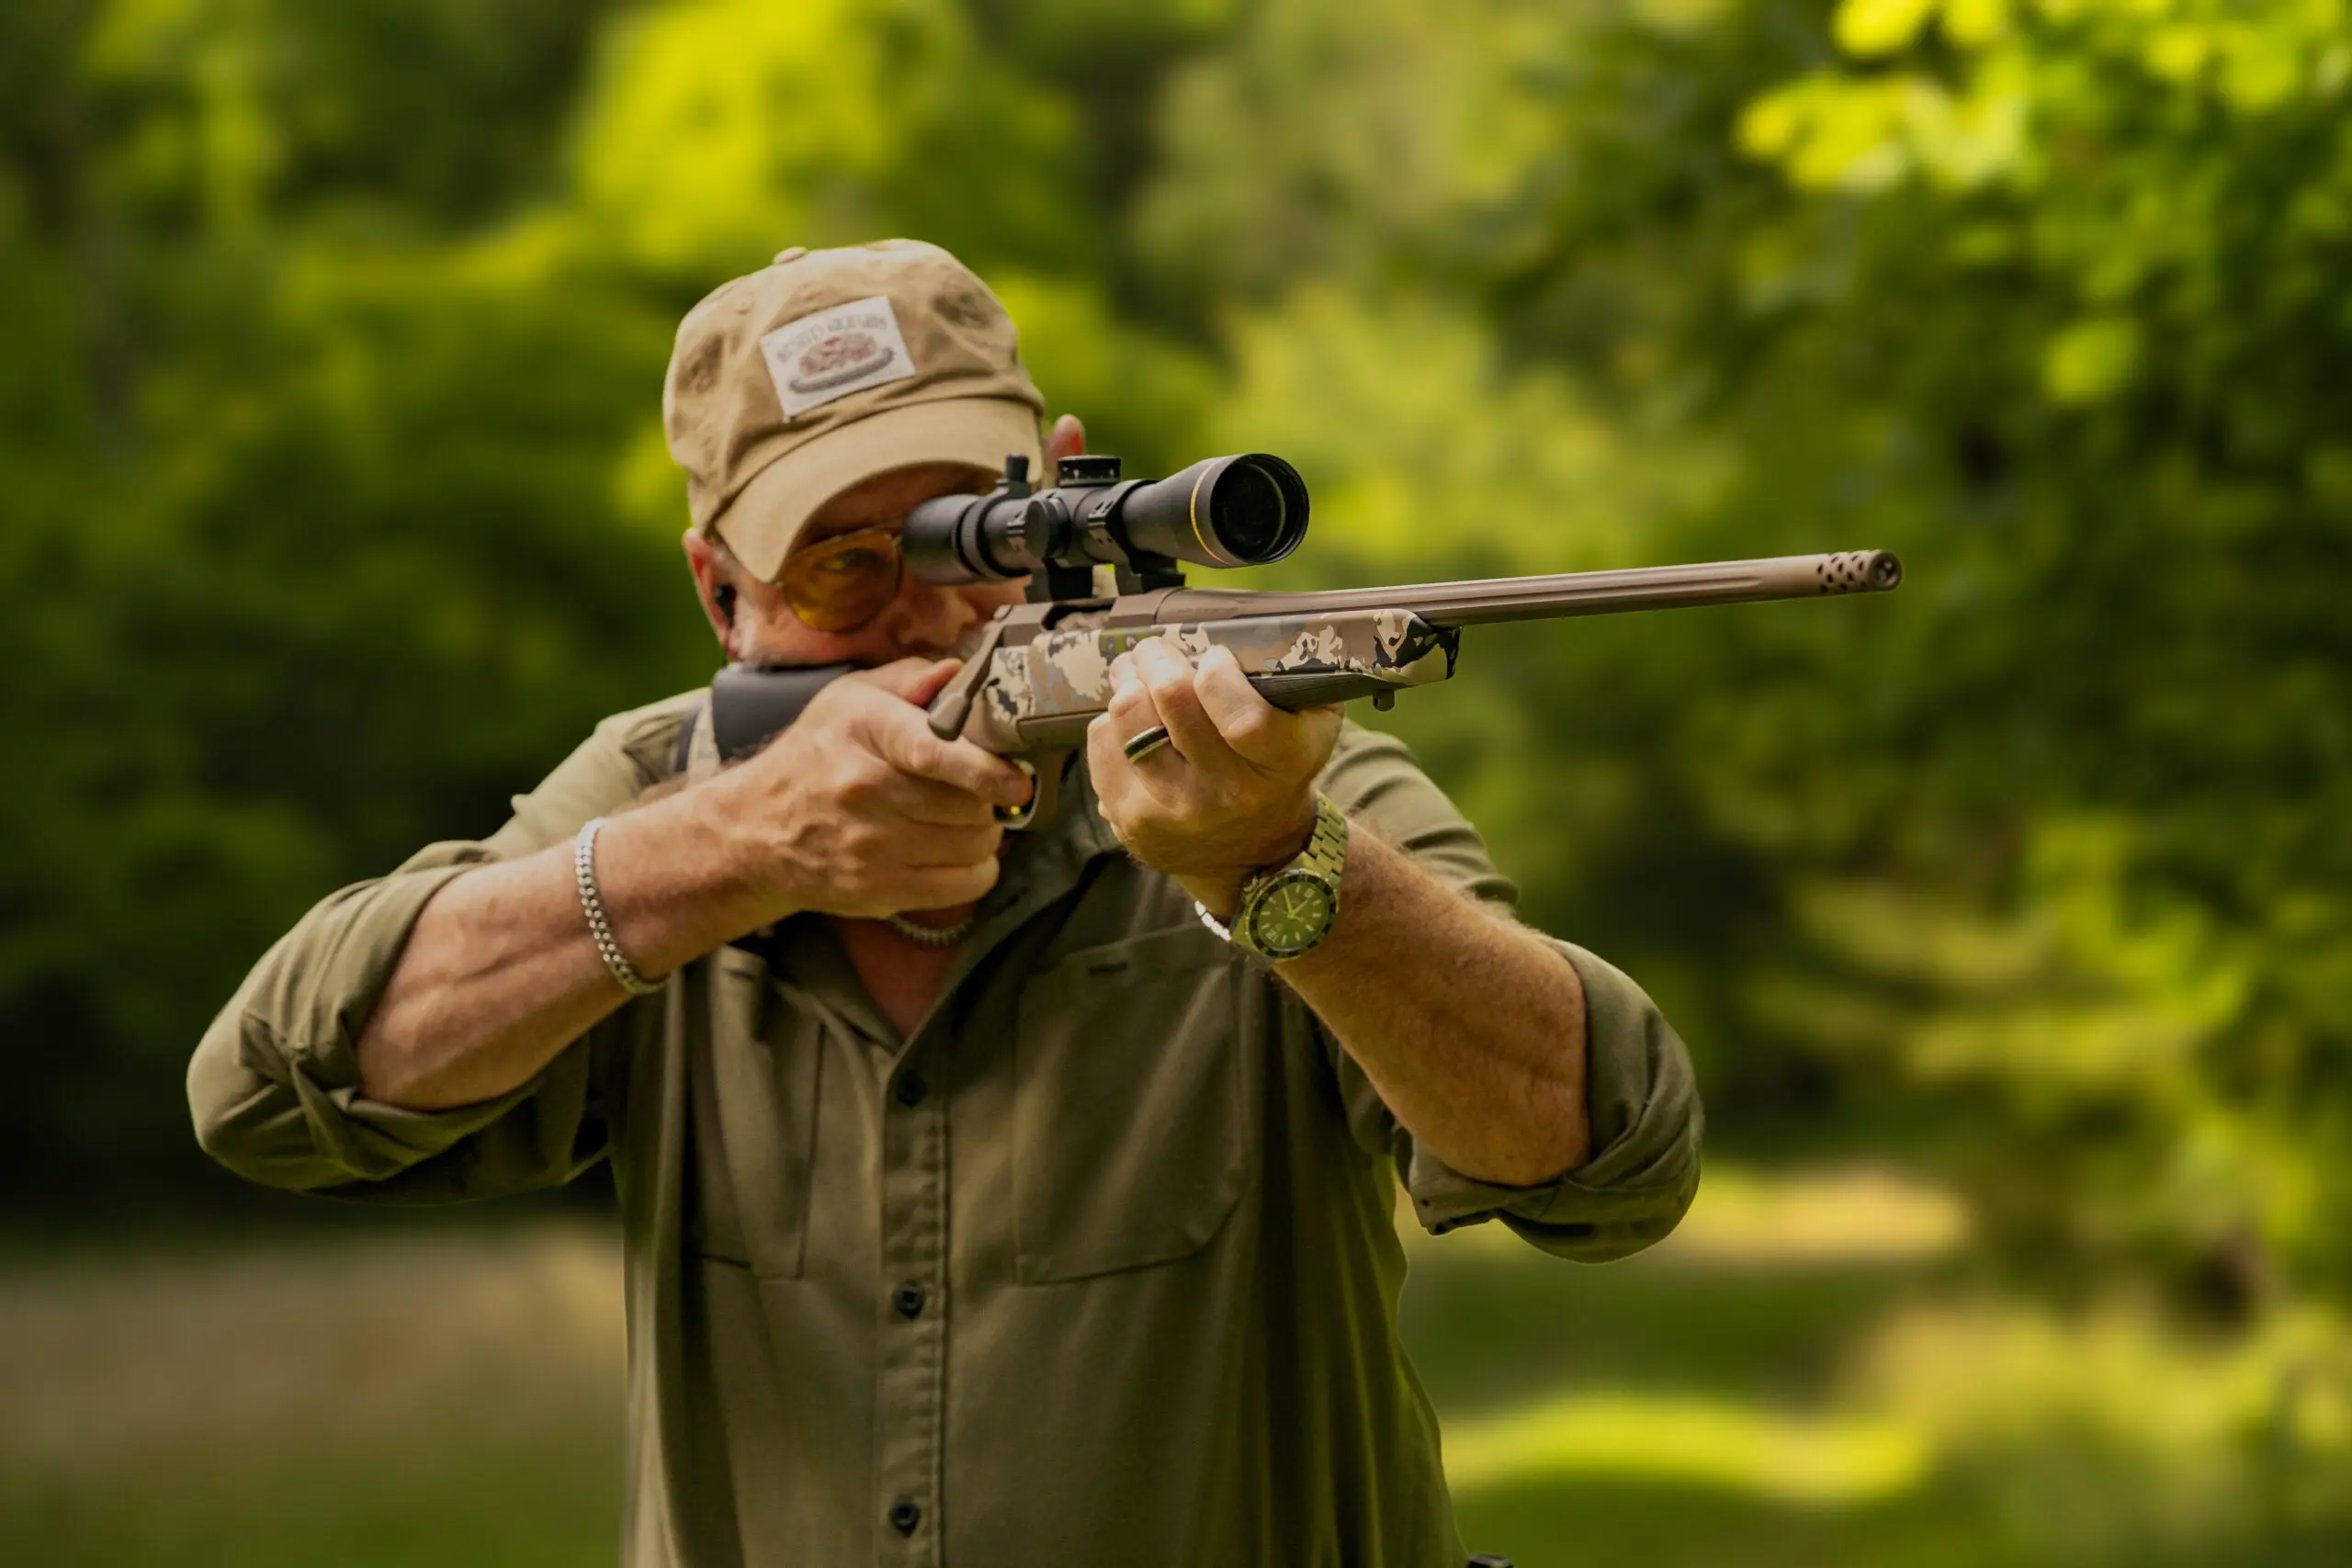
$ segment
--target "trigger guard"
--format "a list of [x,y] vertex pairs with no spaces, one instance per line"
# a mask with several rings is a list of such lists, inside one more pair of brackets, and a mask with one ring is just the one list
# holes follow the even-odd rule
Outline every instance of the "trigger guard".
[[1042,790],[1036,768],[1026,760],[1008,757],[1008,761],[1031,781],[1032,790],[1029,800],[1020,807],[1010,807],[1000,806],[994,808],[997,823],[1012,830],[1024,829],[1032,825],[1042,798]]

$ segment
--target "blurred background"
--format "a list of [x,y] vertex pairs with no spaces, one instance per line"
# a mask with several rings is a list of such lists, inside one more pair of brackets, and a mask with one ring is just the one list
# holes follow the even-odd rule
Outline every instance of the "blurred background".
[[1405,1304],[1473,1548],[1547,1563],[2335,1563],[2352,1552],[2352,28],[2338,0],[11,0],[0,14],[0,1556],[27,1563],[607,1562],[617,1531],[620,1300],[602,1192],[459,1214],[390,1217],[243,1190],[194,1150],[180,1081],[192,1043],[253,959],[313,900],[436,838],[480,836],[603,715],[703,682],[715,660],[678,558],[684,490],[662,446],[658,390],[674,321],[707,289],[783,247],[913,234],[952,246],[999,288],[1046,395],[1141,474],[1242,447],[1288,455],[1315,488],[1315,535],[1272,581],[1335,584],[1889,547],[1909,568],[1898,595],[1476,632],[1460,679],[1385,715],[1485,829],[1535,918],[1642,976],[1693,1045],[1711,1111],[1708,1183],[1678,1237],[1631,1264],[1579,1270],[1480,1232],[1420,1241]]

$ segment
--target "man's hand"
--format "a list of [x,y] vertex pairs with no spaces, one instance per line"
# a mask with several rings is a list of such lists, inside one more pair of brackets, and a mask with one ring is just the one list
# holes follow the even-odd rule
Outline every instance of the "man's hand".
[[[1228,649],[1213,647],[1195,666],[1173,643],[1153,637],[1114,660],[1113,700],[1087,734],[1090,771],[1106,822],[1136,859],[1175,878],[1213,912],[1229,919],[1245,875],[1300,852],[1311,834],[1315,814],[1314,783],[1335,746],[1342,720],[1337,706],[1285,714],[1256,693]],[[1167,728],[1171,743],[1132,761],[1124,743],[1156,725]]]
[[865,918],[971,904],[995,885],[1001,833],[994,807],[1019,806],[1029,798],[1031,784],[1018,769],[964,739],[942,742],[929,728],[924,706],[957,671],[959,661],[909,659],[831,682],[775,742],[708,787],[710,808],[723,831],[748,840],[748,861],[763,903],[781,915],[804,910]]

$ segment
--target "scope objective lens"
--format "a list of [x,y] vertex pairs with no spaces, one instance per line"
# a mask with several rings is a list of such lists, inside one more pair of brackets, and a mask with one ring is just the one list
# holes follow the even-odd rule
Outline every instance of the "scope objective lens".
[[1238,463],[1218,478],[1211,495],[1211,526],[1220,545],[1231,555],[1245,561],[1260,560],[1272,554],[1282,538],[1287,508],[1280,487],[1269,474],[1254,464]]

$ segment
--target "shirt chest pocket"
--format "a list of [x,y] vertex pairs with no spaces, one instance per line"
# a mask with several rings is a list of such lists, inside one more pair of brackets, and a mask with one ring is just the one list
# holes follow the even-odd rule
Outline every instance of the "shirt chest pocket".
[[689,1073],[693,1152],[686,1216],[688,1245],[704,1258],[741,1266],[763,1278],[794,1278],[802,1274],[824,1032],[817,1020],[784,1006],[763,961],[729,946],[715,954],[710,996],[711,1019]]
[[1014,1163],[1017,1280],[1042,1285],[1168,1262],[1199,1252],[1223,1225],[1250,1181],[1253,1163],[1247,1122],[1250,1092],[1238,1029],[1238,964],[1224,943],[1198,927],[1187,926],[1074,953],[1027,985],[1021,998],[1015,1045]]

